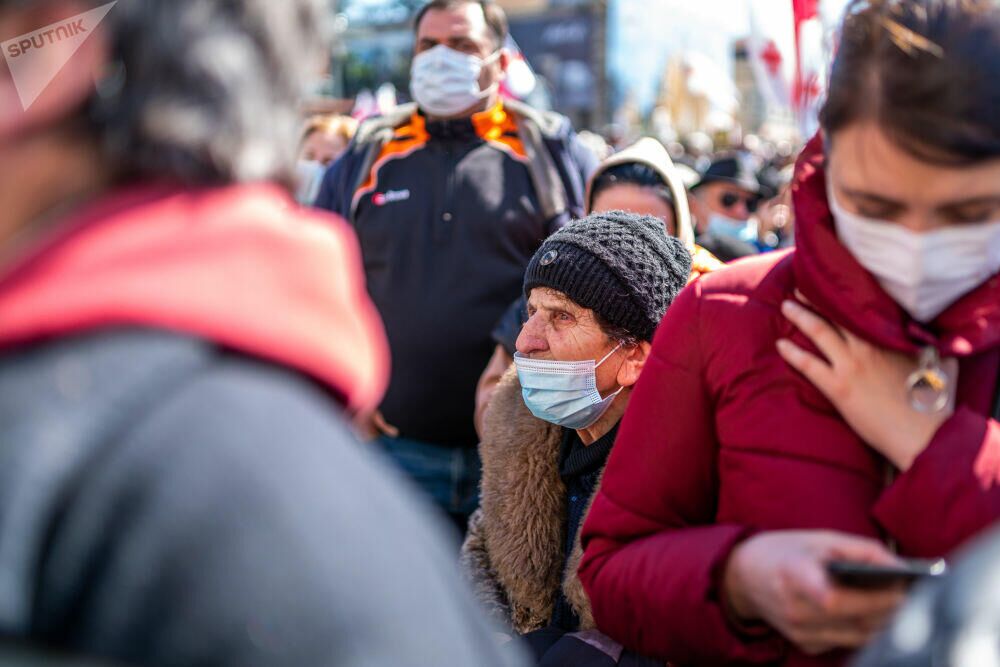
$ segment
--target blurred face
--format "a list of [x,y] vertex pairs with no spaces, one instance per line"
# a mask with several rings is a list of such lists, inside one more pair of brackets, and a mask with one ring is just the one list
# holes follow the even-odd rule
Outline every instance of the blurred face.
[[[0,67],[0,200],[5,208],[0,220],[0,256],[16,253],[11,241],[15,236],[23,241],[32,234],[27,231],[50,210],[64,201],[85,199],[105,188],[108,171],[100,162],[98,146],[82,133],[72,129],[69,120],[94,91],[94,81],[101,78],[107,61],[108,41],[103,28],[98,28],[75,51],[71,41],[58,42],[17,56],[29,65],[44,71],[46,62],[66,62],[37,98],[27,106],[22,103],[9,67]],[[45,25],[63,24],[72,17],[93,8],[90,3],[67,0],[52,0],[44,3],[0,3],[0,36],[5,40],[34,31]]]
[[660,196],[654,188],[640,186],[630,183],[624,183],[605,188],[594,198],[592,213],[597,213],[615,210],[622,210],[638,214],[649,215],[663,220],[668,233],[676,237],[676,226],[673,207]]
[[[497,42],[497,38],[488,25],[482,7],[477,3],[470,2],[458,4],[446,10],[428,10],[417,27],[414,56],[440,45],[444,45],[456,51],[486,60],[500,49],[500,55],[482,68],[479,81],[480,89],[485,90],[499,83],[503,77],[508,63],[508,55]],[[483,103],[478,104],[459,115],[468,115],[489,107],[496,103],[496,94],[489,96]]]
[[317,161],[328,167],[347,149],[347,142],[342,135],[316,131],[309,135],[303,143],[300,153],[300,159],[308,161]]
[[[528,320],[524,325],[516,343],[517,351],[527,358],[560,361],[577,361],[590,360],[599,361],[615,348],[616,344],[602,331],[592,310],[581,307],[560,292],[547,288],[535,288],[530,293],[528,303]],[[596,369],[598,389],[603,396],[622,386],[630,386],[636,380],[626,377],[626,363],[627,351],[620,349]]]
[[794,218],[792,209],[791,190],[787,185],[775,198],[762,202],[758,205],[757,216],[761,233],[773,232],[780,233],[787,237],[794,233]]
[[713,214],[721,215],[734,220],[747,221],[756,208],[758,198],[756,194],[733,184],[722,182],[714,182],[699,187],[694,193],[693,198],[696,202],[697,214],[700,220],[705,221]]
[[864,217],[897,224],[917,233],[948,227],[1000,220],[1000,158],[971,166],[946,166],[922,162],[894,144],[876,124],[865,122],[846,127],[832,136],[828,162],[828,173],[833,195],[845,210]]

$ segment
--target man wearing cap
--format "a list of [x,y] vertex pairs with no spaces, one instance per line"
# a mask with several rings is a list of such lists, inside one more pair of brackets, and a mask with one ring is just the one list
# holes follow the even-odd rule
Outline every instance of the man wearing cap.
[[483,605],[513,632],[524,636],[541,665],[645,665],[645,659],[628,655],[595,629],[589,603],[576,573],[581,555],[578,533],[598,485],[633,387],[643,369],[655,329],[672,300],[686,284],[691,268],[691,254],[680,240],[668,235],[662,219],[614,211],[589,216],[564,228],[546,240],[529,263],[524,282],[529,317],[518,338],[514,367],[499,384],[484,418],[482,497],[479,509],[472,516],[462,555],[462,566]]
[[759,253],[756,228],[751,219],[760,196],[760,184],[747,158],[739,154],[731,153],[718,156],[711,163],[691,190],[690,204],[697,221],[697,243],[726,263],[740,257]]

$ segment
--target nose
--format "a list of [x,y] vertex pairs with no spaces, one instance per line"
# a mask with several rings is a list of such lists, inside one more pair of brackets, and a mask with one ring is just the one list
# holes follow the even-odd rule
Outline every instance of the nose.
[[728,210],[728,214],[735,219],[746,220],[750,218],[750,212],[746,201],[744,198],[740,198],[737,202],[732,205]]
[[521,354],[529,357],[532,353],[548,351],[548,345],[544,333],[544,326],[541,320],[540,314],[536,313],[525,322],[515,344],[516,350]]

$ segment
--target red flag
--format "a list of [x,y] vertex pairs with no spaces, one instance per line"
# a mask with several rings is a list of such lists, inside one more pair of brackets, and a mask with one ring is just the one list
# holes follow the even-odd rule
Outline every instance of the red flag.
[[792,103],[799,117],[800,125],[807,137],[814,129],[815,118],[825,82],[825,74],[826,60],[823,46],[824,32],[819,12],[819,0],[791,0],[793,10],[796,59],[795,78],[792,95]]

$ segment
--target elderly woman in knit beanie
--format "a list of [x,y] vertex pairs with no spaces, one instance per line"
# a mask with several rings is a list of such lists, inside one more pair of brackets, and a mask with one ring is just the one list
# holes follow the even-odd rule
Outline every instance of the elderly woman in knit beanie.
[[615,439],[617,428],[649,353],[652,335],[672,300],[686,284],[691,270],[691,255],[682,242],[668,235],[661,219],[616,211],[591,215],[560,230],[543,244],[528,265],[524,285],[529,317],[518,338],[515,365],[502,380],[485,415],[481,453],[483,464],[482,501],[470,521],[461,564],[485,607],[514,634],[524,635],[541,665],[645,665],[645,659],[622,654],[621,648],[596,631],[586,596],[576,574],[581,554],[578,534]]
[[[680,174],[663,145],[655,139],[643,138],[631,146],[605,160],[591,176],[587,186],[585,200],[588,213],[598,213],[615,210],[623,210],[660,219],[668,234],[680,240],[691,253],[692,261],[689,282],[703,275],[722,268],[723,264],[708,251],[695,244],[695,231],[688,203],[687,192]],[[482,434],[482,417],[497,383],[512,362],[514,344],[525,315],[523,300],[518,300],[503,316],[492,333],[497,346],[487,367],[482,374],[477,388],[475,419],[477,431]]]

